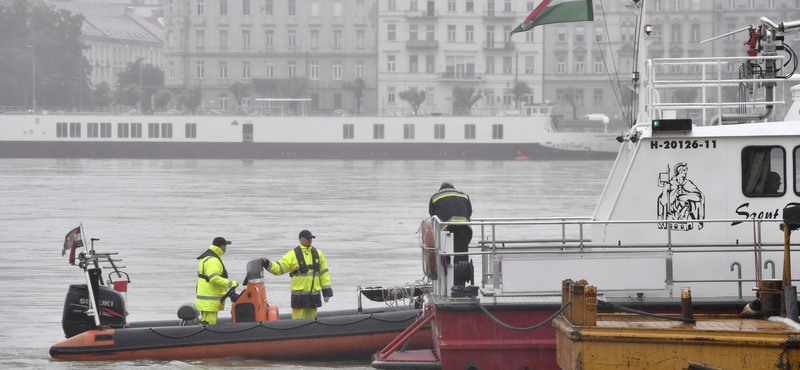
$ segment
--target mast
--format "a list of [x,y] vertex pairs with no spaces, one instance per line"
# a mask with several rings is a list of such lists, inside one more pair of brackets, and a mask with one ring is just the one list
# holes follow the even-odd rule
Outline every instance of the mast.
[[646,40],[649,35],[645,30],[646,12],[646,0],[634,0],[634,6],[627,6],[627,8],[637,14],[639,18],[637,22],[635,48],[636,58],[632,75],[634,93],[638,95],[637,100],[637,110],[633,124],[644,123],[650,122],[650,117],[647,112],[646,101],[644,91],[647,83],[649,83],[649,79],[645,62],[646,58],[647,45]]

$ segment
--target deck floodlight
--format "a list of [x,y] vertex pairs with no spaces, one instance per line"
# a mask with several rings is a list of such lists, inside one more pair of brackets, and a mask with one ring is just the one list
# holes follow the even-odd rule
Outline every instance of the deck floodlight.
[[638,71],[634,71],[632,74],[632,79],[634,83],[639,81],[639,73]]
[[645,24],[645,35],[649,37],[651,35],[653,27],[651,24],[647,24],[646,26]]

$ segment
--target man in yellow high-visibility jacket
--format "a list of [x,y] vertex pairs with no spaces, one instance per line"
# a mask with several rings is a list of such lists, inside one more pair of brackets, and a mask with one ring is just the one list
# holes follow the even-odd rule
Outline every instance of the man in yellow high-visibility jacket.
[[291,303],[293,319],[310,318],[316,318],[317,307],[321,307],[323,298],[326,304],[333,295],[327,264],[324,255],[316,248],[312,247],[312,241],[315,237],[309,230],[302,230],[299,235],[300,245],[287,253],[277,262],[271,262],[262,256],[265,269],[274,275],[280,275],[291,272]]
[[197,258],[199,260],[197,285],[196,292],[196,309],[201,312],[200,325],[216,325],[218,312],[224,310],[225,303],[224,298],[228,290],[238,286],[237,282],[232,280],[228,280],[228,274],[221,257],[225,253],[227,246],[232,243],[226,240],[222,237],[216,237],[207,251]]

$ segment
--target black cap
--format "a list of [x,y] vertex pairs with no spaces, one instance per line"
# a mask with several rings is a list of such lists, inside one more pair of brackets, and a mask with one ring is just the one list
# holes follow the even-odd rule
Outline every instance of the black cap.
[[229,245],[233,243],[231,241],[227,241],[225,238],[221,237],[216,237],[211,244],[219,247],[225,245]]
[[299,234],[299,238],[305,238],[312,239],[316,237],[308,230],[302,230]]

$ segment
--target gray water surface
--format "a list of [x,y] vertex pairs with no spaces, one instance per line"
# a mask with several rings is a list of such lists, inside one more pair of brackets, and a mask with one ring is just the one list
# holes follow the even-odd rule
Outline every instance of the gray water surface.
[[[243,281],[246,262],[262,256],[276,260],[296,245],[299,230],[309,229],[318,237],[313,244],[326,255],[335,296],[319,310],[355,309],[357,286],[401,286],[423,278],[416,232],[421,220],[427,216],[427,201],[442,181],[450,181],[471,196],[476,217],[590,216],[613,162],[609,161],[565,162],[505,161],[412,161],[222,160],[111,160],[1,159],[0,164],[0,247],[4,255],[0,262],[0,367],[74,369],[115,367],[120,369],[150,366],[167,369],[200,369],[222,367],[287,369],[370,368],[368,363],[281,363],[237,358],[191,361],[64,362],[49,358],[48,347],[64,339],[60,321],[67,285],[85,283],[81,271],[60,255],[65,234],[82,222],[86,239],[99,238],[95,250],[118,252],[131,278],[128,296],[129,321],[173,319],[180,304],[193,301],[198,257],[217,235],[234,241],[223,258],[233,280]],[[289,313],[289,276],[266,276],[269,303]]]

